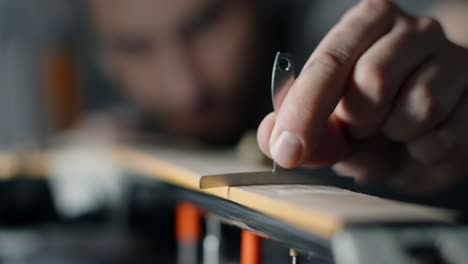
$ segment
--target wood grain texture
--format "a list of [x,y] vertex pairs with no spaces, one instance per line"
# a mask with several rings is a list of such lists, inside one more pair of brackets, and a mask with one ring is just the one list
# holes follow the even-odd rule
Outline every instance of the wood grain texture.
[[357,225],[395,223],[449,223],[453,221],[455,216],[451,211],[412,204],[393,201],[333,187],[310,185],[271,185],[236,187],[224,187],[209,189],[199,189],[200,176],[213,174],[269,170],[269,167],[242,162],[237,159],[234,151],[218,151],[206,152],[191,150],[179,150],[155,147],[144,150],[131,148],[119,148],[116,152],[122,166],[137,173],[151,177],[182,187],[223,198],[255,210],[298,227],[307,232],[329,238],[348,225]]

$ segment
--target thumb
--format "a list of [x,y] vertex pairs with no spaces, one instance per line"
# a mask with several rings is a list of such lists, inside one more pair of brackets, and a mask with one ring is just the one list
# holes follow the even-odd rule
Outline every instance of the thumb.
[[273,111],[273,113],[268,114],[263,120],[259,126],[257,132],[257,142],[259,147],[264,154],[271,158],[272,158],[269,145],[271,133],[272,133],[276,120],[276,115]]
[[[270,138],[276,122],[276,113],[271,113],[264,118],[259,127],[257,133],[257,141],[260,148],[264,154],[271,158],[274,157],[281,166],[289,168],[297,167],[301,166],[306,167],[316,167],[329,166],[342,159],[347,156],[351,149],[350,144],[346,139],[341,126],[339,119],[332,115],[326,127],[324,132],[315,148],[309,153],[303,153],[294,149],[283,151],[273,150],[273,146],[270,150]],[[294,144],[295,140],[288,140],[288,136],[294,136],[290,131],[290,135],[282,136],[286,137],[286,141],[292,142],[293,148],[298,146]],[[297,160],[293,162],[284,163],[283,160]],[[272,156],[272,151],[274,151],[276,156]],[[303,158],[297,156],[303,156]]]

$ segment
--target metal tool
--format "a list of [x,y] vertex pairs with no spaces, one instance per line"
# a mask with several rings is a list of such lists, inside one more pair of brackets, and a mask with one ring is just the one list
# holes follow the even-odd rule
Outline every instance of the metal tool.
[[199,182],[199,188],[204,189],[229,186],[243,186],[256,185],[279,184],[295,184],[318,185],[334,186],[346,189],[352,189],[354,185],[354,179],[347,177],[337,176],[327,169],[300,169],[296,170],[279,170],[275,172],[268,171],[258,172],[230,173],[226,174],[210,175],[202,176]]
[[[298,184],[321,185],[328,185],[340,187],[348,189],[352,188],[353,180],[349,178],[341,177],[335,175],[326,169],[322,169],[304,170],[306,169],[293,170],[283,169],[273,162],[273,171],[236,173],[213,175],[202,176],[199,183],[199,187],[203,189],[219,187],[232,186],[264,185],[271,184]],[[273,67],[271,85],[271,92],[273,107],[275,111],[279,110],[282,102],[291,86],[294,81],[295,76],[292,56],[288,53],[277,52]]]
[[[292,61],[292,57],[289,53],[285,53],[277,52],[274,63],[272,72],[271,87],[271,92],[273,107],[275,112],[278,112],[281,106],[281,104],[289,90],[289,89],[294,81],[295,76],[294,67]],[[279,167],[274,160],[272,172],[276,172]]]

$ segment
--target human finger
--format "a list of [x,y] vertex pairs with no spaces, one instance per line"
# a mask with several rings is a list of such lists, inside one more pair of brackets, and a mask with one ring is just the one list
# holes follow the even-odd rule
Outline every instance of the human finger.
[[[423,135],[438,125],[450,115],[466,89],[467,78],[465,73],[466,69],[458,66],[453,66],[461,62],[458,57],[466,53],[465,57],[468,57],[468,51],[463,53],[439,54],[428,62],[420,67],[415,73],[407,82],[396,100],[392,111],[383,125],[382,130],[386,136],[396,141],[406,142]],[[465,64],[468,63],[467,58]]]
[[353,137],[359,139],[367,137],[375,133],[391,109],[393,101],[404,82],[419,66],[439,50],[445,39],[439,25],[431,19],[417,19],[402,15],[396,21],[392,30],[380,39],[361,56],[356,64],[351,80],[350,86],[335,112],[345,121],[349,132]]
[[259,147],[264,154],[271,158],[271,154],[269,148],[269,144],[271,132],[273,129],[276,119],[276,115],[274,112],[267,115],[260,124],[257,131],[257,142]]
[[[275,125],[270,138],[270,152],[277,163],[284,167],[290,168],[299,166],[305,162],[311,163],[321,155],[317,147],[327,148],[327,146],[319,142],[328,134],[329,130],[339,131],[331,126],[329,122],[331,115],[342,96],[350,73],[360,55],[390,28],[400,11],[390,2],[383,0],[367,0],[361,2],[347,13],[341,20],[326,36],[311,56],[285,98],[277,116]],[[335,141],[327,137],[329,142]],[[340,152],[339,147],[335,151]]]
[[449,157],[451,152],[454,152],[456,148],[466,148],[468,143],[468,124],[466,121],[466,117],[468,114],[468,97],[465,95],[459,103],[454,111],[453,116],[439,126],[423,136],[410,142],[407,147],[408,151],[415,160],[425,164],[433,164],[444,161]]

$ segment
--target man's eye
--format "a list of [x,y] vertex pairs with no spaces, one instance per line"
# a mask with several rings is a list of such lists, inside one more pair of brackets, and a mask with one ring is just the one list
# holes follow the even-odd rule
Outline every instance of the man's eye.
[[128,38],[126,39],[121,39],[113,41],[111,45],[113,50],[117,51],[118,53],[122,53],[126,55],[136,56],[145,55],[151,52],[152,46],[150,41],[149,40],[141,39],[132,39]]
[[215,1],[217,2],[208,7],[203,10],[195,16],[193,18],[187,25],[183,30],[184,35],[188,35],[201,32],[208,30],[217,23],[220,18],[223,14],[224,8],[223,1]]

